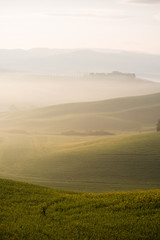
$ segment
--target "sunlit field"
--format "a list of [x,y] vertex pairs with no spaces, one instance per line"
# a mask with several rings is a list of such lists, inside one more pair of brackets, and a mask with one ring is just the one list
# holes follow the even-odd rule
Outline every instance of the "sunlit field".
[[159,147],[160,137],[159,133],[143,133],[113,136],[71,136],[49,135],[38,135],[7,133],[1,133],[0,152],[0,176],[3,178],[9,178],[16,179],[48,186],[56,188],[85,191],[97,192],[117,190],[154,189],[160,187],[160,149]]
[[0,0],[0,157],[0,240],[160,240],[160,43],[160,0],[119,0],[107,1],[63,0],[57,1],[45,0]]

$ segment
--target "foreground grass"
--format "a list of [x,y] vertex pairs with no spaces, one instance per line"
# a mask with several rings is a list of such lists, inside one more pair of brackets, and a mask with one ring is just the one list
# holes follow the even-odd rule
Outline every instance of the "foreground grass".
[[105,239],[110,240],[136,240],[160,240],[160,190],[144,191],[98,194],[92,194],[60,191],[33,185],[1,179],[0,182],[0,239],[5,240],[47,240],[72,239],[76,240],[85,239],[101,240]]

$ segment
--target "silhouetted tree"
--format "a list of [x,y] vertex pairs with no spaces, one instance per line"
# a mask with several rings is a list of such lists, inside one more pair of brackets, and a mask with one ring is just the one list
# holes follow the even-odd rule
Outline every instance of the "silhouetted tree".
[[157,131],[160,131],[160,119],[157,124]]

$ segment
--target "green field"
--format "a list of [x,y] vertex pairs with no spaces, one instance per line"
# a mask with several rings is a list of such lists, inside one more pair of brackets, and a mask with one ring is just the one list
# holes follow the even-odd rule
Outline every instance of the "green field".
[[[57,240],[61,239],[78,240],[160,240],[160,189],[160,168],[160,133],[155,131],[157,122],[160,117],[160,93],[146,96],[123,98],[97,102],[68,104],[48,107],[31,111],[7,113],[0,113],[0,240]],[[5,178],[23,181],[27,183],[16,182],[9,180],[4,180]],[[42,187],[37,185],[44,185],[51,188]],[[112,135],[105,135],[108,131]],[[33,186],[28,183],[37,183]],[[98,133],[106,133],[103,135],[98,135]],[[69,190],[73,192],[65,191],[60,189]]]
[[113,193],[97,194],[93,194],[70,192],[66,192],[23,183],[6,180],[0,180],[0,239],[5,240],[77,240],[151,240],[160,240],[160,190]]
[[160,135],[158,132],[147,133],[111,136],[71,136],[49,135],[36,135],[8,133],[1,133],[0,150],[0,177],[21,180],[51,187],[69,190],[73,190],[95,192],[103,192],[115,190],[155,189],[160,187],[160,150],[159,146],[160,140]]
[[[153,189],[160,188],[160,150],[159,146],[160,140],[160,134],[155,131],[157,122],[160,117],[160,93],[150,95],[134,97],[128,97],[95,102],[66,104],[37,109],[31,111],[3,113],[0,114],[0,177],[21,180],[51,187],[69,190],[73,190],[95,192],[103,192],[115,190]],[[99,133],[114,133],[111,135],[98,136]],[[64,134],[69,133],[77,133],[69,136],[68,136]]]

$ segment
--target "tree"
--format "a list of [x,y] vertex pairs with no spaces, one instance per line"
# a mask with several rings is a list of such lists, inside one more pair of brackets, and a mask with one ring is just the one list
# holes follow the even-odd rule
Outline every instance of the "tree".
[[157,131],[160,131],[160,119],[157,124]]

